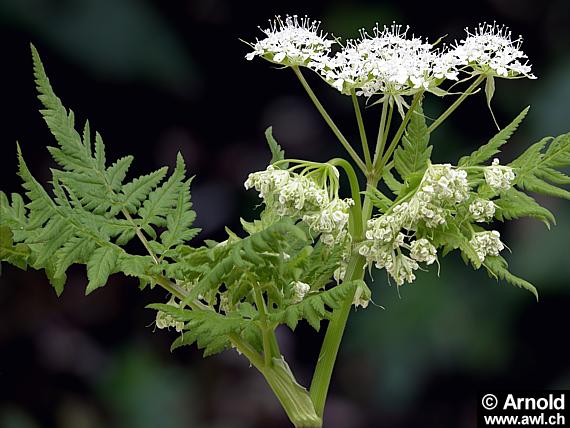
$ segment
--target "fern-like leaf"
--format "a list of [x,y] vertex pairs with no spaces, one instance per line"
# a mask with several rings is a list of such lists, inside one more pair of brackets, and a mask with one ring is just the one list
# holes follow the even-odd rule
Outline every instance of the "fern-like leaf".
[[510,164],[516,171],[515,185],[521,189],[570,200],[570,191],[558,186],[561,185],[570,184],[570,177],[559,170],[570,166],[570,133],[566,133],[555,138],[545,138],[528,148],[523,154]]
[[349,296],[353,296],[359,281],[350,281],[342,283],[327,290],[306,296],[300,303],[293,304],[278,312],[270,313],[269,316],[270,321],[281,324],[286,323],[290,329],[294,331],[300,319],[304,319],[318,332],[320,328],[320,321],[324,319],[329,319],[332,313],[332,309],[338,308]]
[[538,293],[536,288],[529,282],[511,273],[508,269],[508,263],[502,256],[487,256],[483,264],[487,270],[490,277],[498,280],[500,279],[504,280],[513,285],[530,291],[538,301]]
[[[275,162],[284,160],[285,156],[284,151],[274,138],[272,132],[272,127],[268,127],[265,132],[265,136],[271,152],[272,156],[270,164],[274,164]],[[288,169],[288,163],[281,163],[278,168],[284,169]]]
[[500,152],[500,147],[505,144],[516,130],[529,111],[530,107],[526,107],[512,122],[499,132],[485,144],[480,147],[468,156],[461,157],[457,165],[461,167],[479,165],[493,157],[496,154]]
[[433,147],[429,145],[429,134],[422,108],[421,103],[418,103],[412,115],[401,144],[396,150],[394,154],[394,165],[396,170],[404,180],[405,179],[415,173],[423,173],[427,168]]
[[541,220],[549,229],[551,224],[556,224],[554,215],[547,209],[538,204],[535,199],[528,195],[511,187],[508,191],[502,193],[499,198],[493,201],[497,208],[494,216],[501,221],[516,219],[524,217],[532,217]]

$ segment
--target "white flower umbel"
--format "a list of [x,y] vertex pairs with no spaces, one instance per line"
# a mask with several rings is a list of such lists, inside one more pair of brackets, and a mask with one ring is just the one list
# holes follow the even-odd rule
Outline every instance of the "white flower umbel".
[[435,50],[432,45],[416,37],[408,37],[409,27],[394,24],[381,28],[376,25],[372,36],[362,30],[360,39],[348,41],[343,49],[332,57],[321,56],[308,65],[322,75],[326,81],[342,93],[349,95],[353,89],[357,94],[369,97],[376,94],[387,94],[400,101],[402,95],[411,95],[419,90],[428,89],[434,85],[436,79],[457,79],[457,57],[442,55]]
[[505,248],[504,244],[500,241],[500,233],[494,230],[492,231],[487,231],[474,233],[472,239],[470,240],[470,244],[473,248],[477,254],[481,263],[483,263],[485,259],[488,255],[496,256]]
[[469,211],[476,222],[485,222],[491,220],[495,214],[496,208],[495,204],[491,201],[479,198],[476,198],[469,206]]
[[516,177],[513,169],[507,166],[503,166],[499,164],[499,159],[495,158],[493,161],[491,166],[485,168],[484,173],[485,179],[488,185],[493,189],[497,191],[504,191],[508,190],[512,187],[512,183]]
[[531,72],[531,65],[527,62],[527,57],[521,49],[522,37],[512,40],[512,33],[507,27],[494,24],[481,23],[472,33],[468,28],[466,31],[468,36],[457,44],[451,53],[462,65],[471,67],[474,71],[482,74],[507,78],[513,78],[523,76],[533,79],[537,78]]
[[419,262],[424,262],[429,265],[434,263],[437,259],[437,249],[425,238],[423,238],[412,242],[410,246],[410,257],[415,260]]
[[327,38],[326,34],[319,30],[320,22],[304,17],[300,18],[296,15],[291,16],[287,15],[284,20],[278,16],[271,22],[269,28],[261,30],[267,37],[250,44],[254,50],[246,55],[246,60],[252,60],[256,55],[274,63],[286,66],[306,66],[309,62],[318,60],[324,55],[328,54],[334,41]]
[[310,291],[310,286],[307,284],[303,282],[299,281],[291,282],[291,286],[293,290],[293,303],[298,303],[302,301],[307,293]]

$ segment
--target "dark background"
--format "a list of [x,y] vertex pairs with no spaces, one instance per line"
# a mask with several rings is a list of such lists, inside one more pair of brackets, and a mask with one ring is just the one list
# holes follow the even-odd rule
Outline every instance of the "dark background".
[[[20,142],[32,172],[45,184],[51,162],[44,147],[53,141],[40,116],[32,79],[29,41],[37,45],[57,94],[75,111],[81,123],[86,117],[107,141],[109,159],[135,153],[134,173],[143,173],[174,162],[177,149],[184,153],[194,179],[193,197],[203,238],[223,239],[224,224],[238,231],[240,215],[250,220],[257,197],[244,191],[242,183],[250,171],[262,169],[269,159],[262,132],[269,124],[288,155],[322,161],[341,153],[331,132],[325,127],[290,70],[278,70],[261,61],[245,62],[246,47],[239,39],[251,40],[261,35],[255,28],[276,13],[306,13],[324,21],[326,30],[340,36],[356,36],[358,28],[396,21],[411,25],[414,32],[436,40],[439,36],[462,37],[463,28],[485,20],[503,22],[525,37],[525,47],[539,80],[499,81],[493,107],[500,124],[506,124],[526,105],[533,104],[529,116],[501,157],[507,162],[541,136],[558,134],[569,130],[570,68],[570,17],[568,1],[492,0],[477,2],[391,2],[338,1],[322,2],[272,1],[263,5],[223,0],[153,2],[148,0],[0,0],[1,145],[0,170],[3,191],[21,191],[16,174],[16,139]],[[380,273],[372,286],[374,301],[386,309],[373,306],[352,314],[333,379],[326,417],[328,427],[475,427],[478,392],[490,389],[570,388],[570,353],[568,341],[570,202],[540,198],[557,215],[558,223],[549,233],[541,223],[523,220],[500,228],[513,254],[507,254],[512,270],[539,286],[540,303],[528,292],[489,279],[484,272],[472,272],[453,254],[443,259],[441,273],[420,273],[414,285],[395,290]],[[135,283],[116,274],[108,286],[85,298],[85,271],[81,268],[72,269],[65,293],[58,299],[42,274],[4,266],[0,280],[0,428],[284,427],[289,425],[262,378],[234,351],[204,360],[194,347],[168,352],[174,332],[154,331],[154,313],[143,306],[165,298],[161,290],[138,292]],[[483,96],[472,96],[451,119],[433,135],[436,161],[453,161],[495,133]],[[308,385],[322,336],[301,324],[294,335],[286,328],[279,332],[289,362],[303,384]],[[309,79],[349,138],[357,138],[350,100],[313,78]],[[429,100],[425,113],[436,116],[449,100]],[[377,125],[378,110],[366,112],[371,137]]]

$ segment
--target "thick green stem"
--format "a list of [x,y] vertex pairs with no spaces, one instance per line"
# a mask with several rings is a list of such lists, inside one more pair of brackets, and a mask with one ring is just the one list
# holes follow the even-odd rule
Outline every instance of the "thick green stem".
[[370,170],[372,166],[372,162],[365,129],[361,111],[358,100],[354,90],[352,90],[351,95],[356,116],[359,130],[364,157],[367,170]]
[[302,386],[298,384],[285,360],[282,358],[274,358],[270,367],[263,368],[261,372],[277,397],[289,418],[296,428],[322,428],[322,418],[317,413],[307,390]]
[[267,323],[267,312],[264,298],[258,287],[254,286],[254,293],[255,301],[259,314],[259,320],[261,324],[264,359],[265,367],[271,366],[273,357],[278,357],[280,354],[275,336],[274,331]]
[[292,68],[298,78],[317,109],[326,122],[357,165],[366,174],[366,165],[364,163],[336,125],[315,94],[297,66],[293,66]]
[[[310,389],[311,398],[313,402],[318,415],[322,417],[324,412],[324,408],[334,367],[354,297],[350,294],[339,309],[335,310],[332,318],[328,326],[321,349]],[[353,252],[346,271],[344,281],[348,281],[361,280],[364,276],[364,269],[365,258],[356,252]],[[372,205],[369,198],[365,197],[361,215],[356,221],[360,222],[362,231],[372,213]],[[378,182],[375,177],[367,182],[367,188],[375,188]],[[353,236],[355,245],[362,239],[362,235]]]
[[477,87],[482,83],[486,76],[480,75],[468,88],[465,92],[461,94],[453,104],[432,123],[428,128],[428,134],[434,131],[448,116],[454,112],[457,108],[470,94],[474,92]]

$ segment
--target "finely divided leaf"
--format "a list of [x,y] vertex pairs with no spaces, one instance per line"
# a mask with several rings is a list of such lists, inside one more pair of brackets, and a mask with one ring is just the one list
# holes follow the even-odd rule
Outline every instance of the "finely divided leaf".
[[353,296],[359,281],[350,281],[344,282],[327,290],[306,296],[301,302],[291,305],[280,311],[268,314],[270,321],[274,322],[287,324],[291,330],[295,329],[299,320],[304,319],[318,332],[320,328],[320,321],[323,319],[329,319],[332,313],[331,309],[336,309],[348,298]]
[[538,293],[536,289],[532,284],[525,280],[512,274],[508,269],[508,263],[502,256],[487,256],[483,264],[486,268],[490,277],[504,280],[515,286],[526,289],[532,293],[538,301]]
[[394,165],[397,172],[405,179],[411,175],[417,173],[423,173],[427,167],[433,147],[429,145],[429,134],[422,108],[421,103],[418,103],[407,126],[405,134],[402,140],[402,144],[396,150],[394,154]]
[[495,217],[501,221],[516,219],[524,217],[532,217],[542,221],[549,229],[551,224],[556,224],[554,216],[549,210],[540,205],[530,196],[511,187],[508,191],[501,193],[500,198],[493,201],[497,207]]
[[116,249],[111,246],[102,246],[95,250],[87,262],[87,275],[89,281],[86,290],[86,294],[89,294],[96,289],[105,285],[107,282],[109,276],[114,273],[118,258],[120,253]]
[[567,199],[570,199],[570,191],[560,187],[558,185],[570,184],[570,177],[559,170],[570,166],[570,133],[566,133],[555,138],[545,138],[533,145],[514,161],[509,165],[515,169],[516,177],[514,184],[521,189],[534,192]]
[[518,127],[528,112],[530,107],[526,107],[512,122],[499,132],[484,145],[479,148],[468,156],[461,157],[457,165],[461,167],[480,165],[500,152],[500,147],[505,144]]
[[[272,156],[270,164],[276,163],[275,162],[284,160],[284,151],[281,147],[276,141],[272,133],[272,127],[268,127],[265,132],[265,136],[270,149],[272,154]],[[281,163],[278,168],[284,169],[288,169],[288,163]]]

